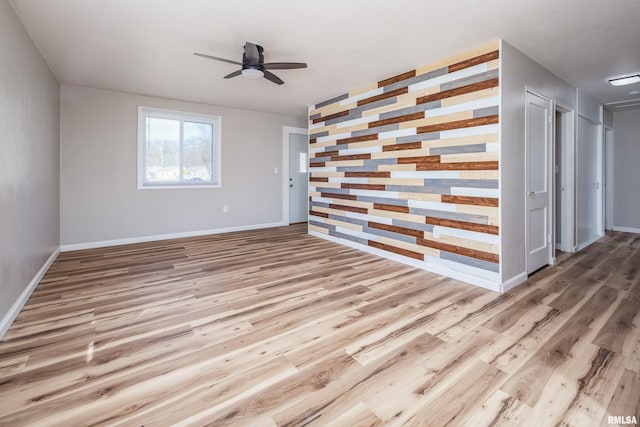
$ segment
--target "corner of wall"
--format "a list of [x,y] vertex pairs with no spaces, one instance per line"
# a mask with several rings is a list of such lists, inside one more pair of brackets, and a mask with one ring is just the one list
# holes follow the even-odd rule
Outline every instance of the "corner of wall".
[[431,271],[497,290],[500,282],[499,175],[499,56],[500,40],[480,48],[382,80],[359,90],[351,91],[314,105],[309,112],[310,152],[310,174],[309,193],[311,197],[309,229],[317,235]]

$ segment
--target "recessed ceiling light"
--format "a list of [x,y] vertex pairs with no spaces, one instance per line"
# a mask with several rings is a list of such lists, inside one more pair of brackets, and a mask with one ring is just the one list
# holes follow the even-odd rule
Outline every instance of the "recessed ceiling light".
[[640,82],[640,74],[635,74],[637,75],[634,75],[618,78],[609,79],[609,83],[613,86],[620,86],[627,85],[635,83]]

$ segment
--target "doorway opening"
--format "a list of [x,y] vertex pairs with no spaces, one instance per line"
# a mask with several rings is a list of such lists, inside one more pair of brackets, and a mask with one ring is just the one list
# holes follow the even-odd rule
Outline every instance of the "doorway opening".
[[602,139],[602,128],[600,123],[597,123],[579,114],[577,126],[576,159],[576,242],[577,250],[584,248],[602,237],[604,233],[604,205],[602,185],[603,160]]
[[306,223],[308,220],[309,202],[308,191],[308,134],[307,129],[301,128],[297,128],[285,126],[283,132],[283,223],[287,224]]
[[554,147],[555,160],[554,165],[554,187],[555,191],[554,204],[555,213],[554,217],[556,258],[562,258],[575,251],[574,220],[574,170],[575,166],[574,145],[574,112],[556,102],[555,112]]

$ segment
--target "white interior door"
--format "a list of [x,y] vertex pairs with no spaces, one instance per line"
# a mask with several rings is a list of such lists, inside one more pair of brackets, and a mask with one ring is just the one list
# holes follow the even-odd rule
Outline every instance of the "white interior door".
[[550,189],[551,153],[551,101],[530,92],[526,92],[526,115],[525,130],[526,160],[526,237],[527,259],[527,273],[530,273],[550,263],[552,258]]
[[289,223],[298,223],[308,221],[308,142],[306,134],[289,133]]

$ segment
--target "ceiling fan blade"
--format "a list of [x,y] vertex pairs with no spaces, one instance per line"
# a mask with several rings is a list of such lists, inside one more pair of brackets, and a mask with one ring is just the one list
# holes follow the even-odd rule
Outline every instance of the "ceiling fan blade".
[[248,42],[246,42],[244,47],[243,62],[249,65],[259,65],[263,61],[262,52],[262,47],[258,45]]
[[270,81],[279,85],[285,84],[284,83],[284,81],[282,80],[274,74],[266,70],[264,70],[264,78],[268,79]]
[[267,69],[294,69],[307,68],[307,64],[306,63],[284,62],[277,62],[273,63],[267,63],[263,64],[264,68]]
[[231,73],[223,77],[226,79],[229,79],[235,77],[236,77],[242,74],[242,70],[238,70],[236,71]]
[[233,64],[242,66],[243,64],[239,62],[222,58],[204,54],[198,53],[194,53],[194,55],[202,57],[209,59],[225,62]]

